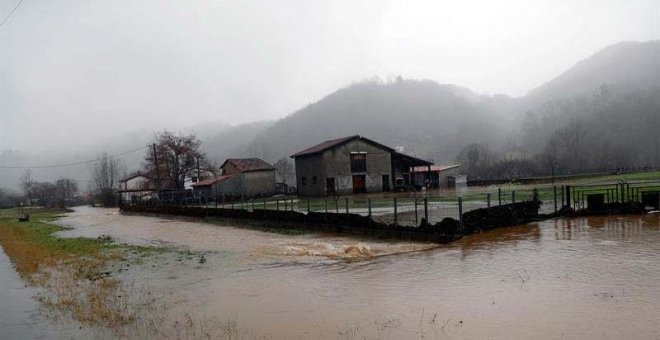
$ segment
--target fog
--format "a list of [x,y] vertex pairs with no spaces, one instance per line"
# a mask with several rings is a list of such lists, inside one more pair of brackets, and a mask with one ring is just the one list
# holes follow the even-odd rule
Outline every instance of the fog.
[[[24,0],[0,28],[0,150],[39,151],[100,149],[125,133],[166,128],[177,130],[214,123],[221,126],[281,118],[353,82],[379,77],[385,79],[401,75],[408,79],[428,79],[447,84],[457,84],[481,94],[503,93],[517,98],[561,73],[580,60],[609,44],[629,40],[642,41],[660,38],[660,3],[656,2],[459,2],[256,2],[242,3],[202,2],[32,1]],[[6,18],[19,2],[12,0],[0,1],[0,21]]]

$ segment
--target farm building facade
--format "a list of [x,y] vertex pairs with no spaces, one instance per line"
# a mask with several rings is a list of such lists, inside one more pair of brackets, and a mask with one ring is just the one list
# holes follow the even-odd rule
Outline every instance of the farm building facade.
[[424,160],[400,153],[389,147],[359,135],[346,137],[327,141],[301,151],[291,156],[295,161],[297,189],[300,196],[329,196],[356,193],[366,193],[390,191],[397,187],[415,186],[415,176],[410,172],[417,167],[430,167],[432,163]]
[[137,172],[129,176],[119,180],[119,190],[116,192],[120,195],[120,199],[124,202],[131,202],[151,198],[155,190],[154,181],[149,177],[139,172]]
[[257,158],[244,158],[242,159],[228,159],[220,166],[221,172],[220,176],[199,181],[199,182],[192,184],[193,190],[198,194],[204,197],[250,198],[257,197],[265,197],[273,195],[275,187],[275,170],[269,163]]

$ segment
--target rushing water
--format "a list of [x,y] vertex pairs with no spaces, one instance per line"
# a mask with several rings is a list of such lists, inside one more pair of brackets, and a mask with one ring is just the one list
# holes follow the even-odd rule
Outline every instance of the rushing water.
[[234,320],[249,336],[284,339],[296,338],[471,339],[660,339],[660,215],[561,219],[502,229],[470,236],[451,244],[439,246],[420,243],[386,243],[325,234],[288,236],[224,226],[143,216],[125,216],[108,209],[81,208],[60,222],[75,227],[61,235],[96,237],[107,233],[121,242],[144,244],[164,244],[207,252],[205,264],[183,264],[173,259],[144,265],[121,274],[123,279],[151,292],[161,301],[168,302],[173,310],[201,319]]

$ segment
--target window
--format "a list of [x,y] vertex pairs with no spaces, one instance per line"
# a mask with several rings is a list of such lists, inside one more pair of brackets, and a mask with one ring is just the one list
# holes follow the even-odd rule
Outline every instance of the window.
[[306,177],[302,177],[301,180],[303,186],[307,185],[306,184]]
[[317,176],[313,176],[312,179],[312,184],[315,185],[317,184]]
[[351,157],[350,162],[351,160],[351,172],[366,172],[366,153],[353,153],[349,156]]

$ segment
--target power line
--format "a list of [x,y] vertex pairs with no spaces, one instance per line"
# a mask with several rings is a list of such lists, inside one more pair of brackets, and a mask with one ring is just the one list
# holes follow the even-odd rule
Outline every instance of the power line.
[[24,0],[20,0],[7,16],[0,24],[0,27],[2,27],[14,13],[18,8]]
[[[86,164],[96,162],[99,160],[97,159],[87,160],[83,161],[68,163],[53,165],[24,166],[16,166],[0,165],[0,168],[9,169],[35,169],[54,168],[65,167]],[[117,154],[109,155],[109,157],[117,157],[136,152],[142,150],[146,148],[146,145],[138,148],[123,152]]]

